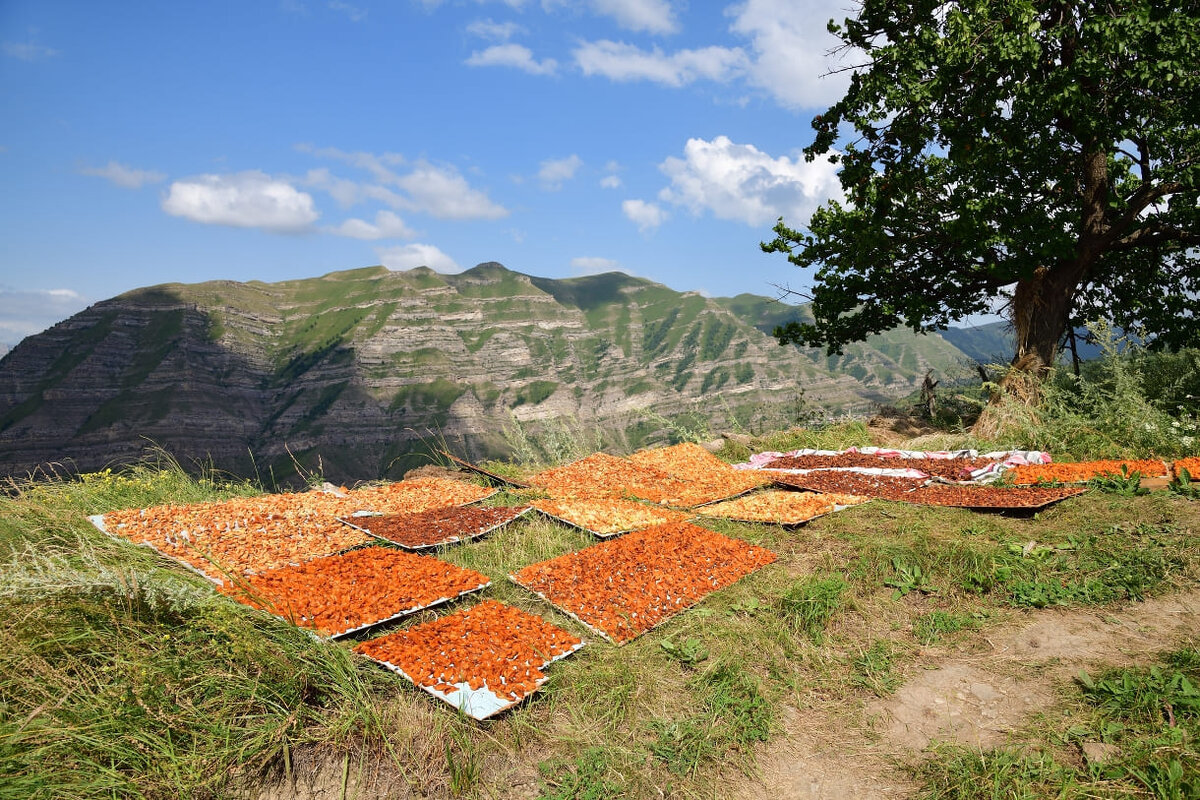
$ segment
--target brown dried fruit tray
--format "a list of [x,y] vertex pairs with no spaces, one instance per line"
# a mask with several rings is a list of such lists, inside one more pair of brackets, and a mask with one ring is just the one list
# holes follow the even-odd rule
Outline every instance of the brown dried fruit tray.
[[418,551],[475,539],[493,532],[511,523],[531,510],[531,506],[517,507],[453,507],[408,514],[366,515],[338,519],[343,523],[372,536],[395,544],[404,549]]
[[489,599],[473,607],[356,645],[356,652],[394,671],[429,693],[476,719],[484,719],[519,703],[546,681],[545,668],[552,662],[568,656],[584,646],[584,642],[539,617]]
[[773,475],[773,480],[780,485],[817,492],[850,494],[866,497],[899,500],[912,491],[929,483],[927,478],[909,478],[840,471],[820,471],[799,475],[779,474]]
[[679,512],[634,501],[599,498],[581,498],[570,500],[560,500],[544,499],[535,501],[532,506],[547,517],[589,533],[599,538],[609,538],[650,526],[685,520],[687,515]]
[[537,595],[609,640],[622,645],[699,601],[712,592],[725,587],[775,560],[776,556],[768,550],[714,532],[684,521],[639,530],[527,567],[509,576],[514,582]]
[[843,472],[821,472],[802,475],[776,477],[777,482],[817,492],[846,492],[913,504],[997,510],[1035,510],[1086,491],[1079,488],[1007,488],[930,483],[924,479],[902,478]]
[[482,589],[490,584],[490,579],[480,573],[425,556],[385,547],[368,547],[333,556],[318,558],[299,565],[271,570],[222,589],[223,593],[244,604],[264,610],[331,638],[340,638]]
[[764,469],[772,470],[793,469],[804,469],[817,470],[835,468],[860,467],[890,469],[915,469],[932,476],[953,480],[966,479],[972,471],[994,464],[993,460],[985,458],[918,458],[860,453],[841,453],[836,455],[818,455],[784,456],[776,458],[764,465]]
[[1038,510],[1063,500],[1087,492],[1088,488],[1076,487],[1023,487],[1011,488],[959,486],[933,484],[916,490],[904,497],[901,501],[916,504],[953,507],[983,510]]

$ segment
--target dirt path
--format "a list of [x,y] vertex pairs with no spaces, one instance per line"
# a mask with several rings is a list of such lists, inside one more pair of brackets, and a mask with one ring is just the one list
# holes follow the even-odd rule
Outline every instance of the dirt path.
[[1037,711],[1055,700],[1054,684],[1091,665],[1134,663],[1176,644],[1182,637],[1200,634],[1200,586],[1184,592],[1147,601],[1120,611],[1036,611],[1023,621],[984,632],[980,652],[939,655],[932,651],[918,662],[925,668],[914,674],[889,698],[843,712],[832,723],[823,710],[792,712],[785,721],[786,734],[759,753],[759,779],[731,786],[733,796],[756,800],[837,800],[868,797],[897,798],[912,796],[916,787],[894,764],[895,759],[909,758],[935,741],[947,741],[982,747],[999,746]]

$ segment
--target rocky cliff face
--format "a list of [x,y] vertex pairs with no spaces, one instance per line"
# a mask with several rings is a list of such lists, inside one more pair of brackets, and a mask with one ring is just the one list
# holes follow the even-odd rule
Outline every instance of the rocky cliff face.
[[539,279],[486,263],[459,275],[441,275],[424,268],[403,272],[371,268],[276,284],[221,282],[151,287],[106,300],[22,343],[0,361],[0,473],[23,474],[51,461],[84,471],[139,457],[153,443],[186,460],[200,459],[236,473],[283,481],[301,465],[342,481],[393,476],[421,460],[417,454],[442,441],[469,458],[504,454],[514,434],[567,420],[581,430],[597,431],[613,447],[633,447],[663,435],[664,421],[684,414],[720,426],[784,424],[802,393],[806,403],[840,407],[907,393],[925,372],[963,355],[942,339],[899,334],[833,363],[818,353],[780,347],[762,330],[779,307],[749,296],[720,302],[616,273],[569,280]]

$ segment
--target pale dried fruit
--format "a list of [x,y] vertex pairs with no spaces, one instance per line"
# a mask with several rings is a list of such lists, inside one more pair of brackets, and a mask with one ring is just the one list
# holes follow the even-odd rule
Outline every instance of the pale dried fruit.
[[702,515],[736,520],[789,525],[799,524],[835,510],[838,506],[853,505],[865,502],[867,498],[845,495],[784,491],[780,490],[758,493],[700,508],[696,512]]

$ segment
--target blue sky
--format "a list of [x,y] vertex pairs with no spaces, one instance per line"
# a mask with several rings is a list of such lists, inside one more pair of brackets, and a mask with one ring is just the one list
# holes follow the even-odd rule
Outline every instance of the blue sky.
[[837,43],[825,30],[827,19],[846,17],[850,4],[827,0],[750,0],[734,3],[664,0],[393,0],[265,0],[113,3],[4,0],[0,7],[0,343],[11,344],[94,302],[141,285],[220,279],[276,281],[377,264],[402,269],[423,264],[448,273],[491,260],[536,276],[563,277],[619,269],[675,287],[719,295],[776,293],[775,285],[804,286],[804,274],[757,249],[780,214],[794,227],[839,190],[832,166],[805,162],[799,151],[813,139],[809,121],[843,93],[847,74],[824,75],[840,63],[826,54]]

